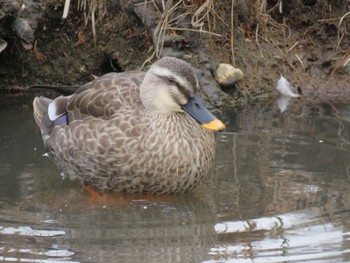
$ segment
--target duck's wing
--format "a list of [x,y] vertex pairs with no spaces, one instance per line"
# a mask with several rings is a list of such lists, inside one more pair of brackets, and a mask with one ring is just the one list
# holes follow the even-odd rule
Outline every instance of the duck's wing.
[[86,116],[91,116],[105,119],[109,119],[114,113],[121,109],[134,109],[142,106],[139,93],[139,88],[145,73],[141,72],[128,72],[126,73],[110,73],[96,79],[95,80],[80,87],[77,92],[68,98],[66,109],[68,113],[73,113],[68,116],[73,119],[71,120],[82,118]]
[[37,97],[34,101],[34,115],[36,122],[40,128],[43,135],[49,134],[51,129],[56,125],[66,125],[77,120],[81,120],[89,116],[105,120],[109,119],[120,110],[137,110],[143,107],[140,99],[139,90],[140,85],[144,77],[145,72],[134,71],[123,73],[109,73],[81,86],[75,93],[69,96],[60,96],[53,100],[42,97]]

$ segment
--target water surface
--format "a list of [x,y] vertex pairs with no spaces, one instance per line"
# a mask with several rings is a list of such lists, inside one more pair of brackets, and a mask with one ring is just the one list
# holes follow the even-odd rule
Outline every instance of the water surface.
[[213,173],[204,183],[193,192],[185,195],[154,199],[115,196],[95,202],[88,193],[77,184],[63,179],[60,172],[49,158],[45,157],[40,135],[32,116],[31,98],[1,94],[0,109],[0,210],[0,262],[164,262],[350,262],[350,113],[350,104],[335,99],[295,100],[282,115],[273,102],[268,106],[250,108],[227,116],[228,130],[217,135],[217,158]]

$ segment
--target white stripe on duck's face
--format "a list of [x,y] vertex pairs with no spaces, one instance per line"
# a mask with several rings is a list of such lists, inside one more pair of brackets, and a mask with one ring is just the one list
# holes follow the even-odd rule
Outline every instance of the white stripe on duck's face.
[[192,92],[191,85],[186,79],[186,78],[178,76],[177,74],[173,72],[166,68],[162,68],[157,66],[153,66],[152,71],[155,75],[159,76],[159,77],[167,79],[171,84],[175,84],[180,87],[182,87],[187,90]]

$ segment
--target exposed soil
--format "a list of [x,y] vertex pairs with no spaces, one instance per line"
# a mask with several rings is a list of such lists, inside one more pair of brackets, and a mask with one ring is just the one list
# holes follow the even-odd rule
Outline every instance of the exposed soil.
[[[304,0],[294,1],[272,0],[264,1],[260,0],[250,1],[237,0],[234,6],[234,60],[231,51],[231,1],[217,0],[208,16],[203,21],[203,29],[221,36],[182,30],[167,30],[163,49],[158,55],[173,55],[187,60],[199,69],[198,74],[207,100],[210,104],[223,110],[254,102],[263,98],[269,99],[274,92],[277,79],[282,74],[291,82],[295,84],[304,95],[329,92],[346,91],[350,88],[350,2],[346,0]],[[148,9],[137,7],[131,1],[109,0],[103,10],[96,11],[96,44],[93,38],[91,20],[84,19],[86,15],[90,17],[89,11],[79,11],[73,2],[67,19],[62,19],[64,1],[55,0],[45,1],[33,1],[5,0],[9,2],[34,2],[40,5],[41,14],[36,17],[33,48],[26,50],[12,28],[16,16],[30,17],[30,12],[26,15],[17,10],[10,14],[4,3],[0,5],[3,12],[2,18],[0,13],[0,37],[8,42],[8,46],[0,54],[0,89],[20,89],[31,85],[44,84],[72,85],[81,84],[91,80],[94,75],[100,75],[112,71],[123,71],[137,69],[148,59],[152,57],[155,42],[152,36],[161,17],[150,5]],[[230,63],[241,69],[245,74],[245,78],[233,87],[222,90],[214,80],[212,73],[218,63]],[[182,1],[184,6],[189,4],[200,6],[206,1]],[[183,7],[172,14],[173,17],[187,10]],[[160,9],[162,1],[151,1]],[[184,21],[190,22],[191,14]],[[266,3],[266,8],[261,8],[262,3]]]

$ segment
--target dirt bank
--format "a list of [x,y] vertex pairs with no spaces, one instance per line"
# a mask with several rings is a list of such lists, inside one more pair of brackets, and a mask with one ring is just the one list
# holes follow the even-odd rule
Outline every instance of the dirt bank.
[[[181,57],[196,66],[207,101],[213,106],[225,109],[248,103],[255,103],[256,99],[267,98],[274,93],[276,81],[281,73],[299,88],[304,95],[350,89],[350,5],[348,0],[327,1],[321,0],[286,1],[280,0],[254,0],[247,4],[244,0],[230,1],[219,0],[211,1],[198,0],[170,1],[151,1],[134,1],[108,0],[102,1],[88,0],[71,3],[67,19],[62,19],[64,1],[55,0],[45,1],[33,1],[5,0],[0,5],[0,19],[1,39],[7,42],[7,46],[0,54],[0,89],[14,89],[39,84],[52,84],[69,85],[80,84],[92,79],[94,75],[100,75],[112,71],[122,71],[136,69],[159,56],[170,55]],[[222,90],[214,80],[212,73],[217,65],[222,62],[234,64],[245,73],[245,78],[234,87]],[[32,28],[34,36],[32,48],[26,49],[15,25],[18,18],[27,19]]]

